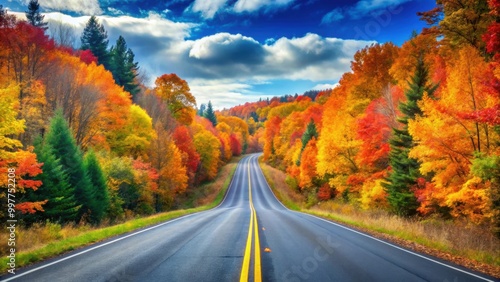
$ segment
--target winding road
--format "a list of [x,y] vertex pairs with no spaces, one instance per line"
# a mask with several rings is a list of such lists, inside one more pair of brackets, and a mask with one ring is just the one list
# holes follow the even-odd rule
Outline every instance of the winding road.
[[21,269],[14,275],[4,275],[0,280],[7,281],[56,281],[73,282],[86,281],[291,281],[457,281],[495,281],[493,278],[435,258],[413,252],[335,223],[313,216],[289,210],[278,201],[269,188],[258,164],[258,155],[248,155],[240,161],[227,193],[222,203],[214,209],[189,215],[121,236]]

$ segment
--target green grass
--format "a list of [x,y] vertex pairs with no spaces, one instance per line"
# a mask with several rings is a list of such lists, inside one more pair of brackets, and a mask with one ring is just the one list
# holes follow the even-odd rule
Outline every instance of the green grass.
[[[229,173],[220,173],[218,177],[226,179],[215,179],[210,185],[219,187],[212,187],[217,193],[213,201],[205,205],[194,208],[165,212],[147,217],[134,219],[117,225],[91,230],[77,231],[79,234],[60,240],[55,240],[40,247],[23,252],[16,253],[16,268],[21,267],[50,258],[103,240],[151,226],[186,215],[211,209],[217,206],[222,200],[228,188],[237,166],[237,159],[228,164],[226,169]],[[0,272],[5,273],[8,269],[8,258],[4,256],[0,260]],[[222,182],[222,186],[218,185]],[[36,237],[36,234],[31,235]]]

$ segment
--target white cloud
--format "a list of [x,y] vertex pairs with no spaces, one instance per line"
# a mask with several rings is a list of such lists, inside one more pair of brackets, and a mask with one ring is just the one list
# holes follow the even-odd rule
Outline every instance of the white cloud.
[[79,13],[87,15],[98,15],[103,14],[99,4],[98,0],[67,0],[63,1],[59,0],[45,0],[40,2],[40,6],[47,9],[58,11],[70,11]]
[[260,98],[267,98],[268,96],[264,94],[252,91],[252,84],[229,80],[211,80],[195,79],[189,81],[191,91],[196,98],[198,105],[206,104],[211,101],[215,109],[220,110],[224,108],[228,108],[238,104],[257,101]]
[[329,24],[337,22],[347,17],[354,19],[359,19],[368,16],[376,16],[380,15],[383,11],[393,7],[396,7],[406,2],[413,1],[411,0],[362,0],[353,5],[346,7],[340,8],[336,8],[324,15],[322,19],[322,24]]
[[225,6],[227,0],[195,0],[195,1],[191,7],[192,11],[195,12],[201,12],[203,17],[207,19],[209,19],[213,18],[216,13]]
[[335,8],[335,9],[324,15],[322,19],[321,24],[328,24],[336,22],[341,20],[345,18],[345,16],[341,8]]
[[333,89],[337,87],[338,85],[339,87],[339,83],[334,83],[336,84],[318,84],[313,87],[312,90],[320,90]]
[[[218,107],[227,107],[264,97],[263,93],[255,92],[256,84],[271,83],[276,80],[307,81],[321,83],[338,81],[341,75],[350,69],[350,62],[356,51],[374,42],[368,41],[346,40],[334,38],[327,38],[311,33],[301,37],[291,38],[284,37],[261,43],[250,37],[239,34],[219,33],[194,40],[189,38],[192,31],[198,28],[198,24],[172,21],[152,12],[145,18],[136,18],[128,16],[111,17],[99,15],[98,20],[103,23],[110,39],[110,45],[114,44],[118,36],[122,35],[135,54],[141,70],[146,71],[151,80],[150,87],[157,76],[167,73],[176,73],[188,82],[199,104],[217,99]],[[61,21],[72,26],[79,42],[80,35],[89,17],[73,17],[57,13],[47,13],[46,19],[52,21]],[[280,91],[292,92],[296,90],[281,89]],[[266,86],[267,91],[271,88]]]
[[238,0],[235,4],[233,8],[234,11],[238,13],[245,12],[254,12],[261,9],[265,8],[268,9],[278,7],[283,7],[288,5],[295,1],[293,0],[270,0],[272,1],[266,0]]

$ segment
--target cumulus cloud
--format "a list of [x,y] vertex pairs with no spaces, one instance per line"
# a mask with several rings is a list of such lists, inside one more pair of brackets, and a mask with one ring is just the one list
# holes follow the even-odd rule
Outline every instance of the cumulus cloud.
[[59,0],[45,0],[40,2],[40,6],[46,9],[58,11],[70,11],[82,14],[89,15],[98,15],[103,14],[99,4],[99,0],[84,0],[86,1],[78,0],[67,0],[63,1]]
[[377,16],[385,10],[392,7],[396,7],[402,4],[412,0],[362,0],[353,5],[342,8],[336,8],[324,15],[322,19],[322,24],[330,24],[341,20],[347,17],[354,19],[359,19],[370,15],[373,16],[373,15]]
[[349,70],[351,59],[356,51],[373,42],[324,38],[316,34],[310,34],[297,38],[281,38],[268,44],[261,44],[252,38],[237,34],[219,33],[192,41],[185,41],[178,53],[178,65],[182,65],[181,69],[186,71],[186,75],[197,78],[210,79],[231,78],[235,79],[250,78],[263,80],[274,79],[302,79],[317,81],[332,79]]
[[[265,96],[255,91],[257,84],[268,83],[275,81],[308,81],[319,85],[336,82],[344,72],[349,71],[352,58],[355,52],[374,42],[368,41],[346,40],[334,38],[327,38],[311,33],[301,37],[289,38],[284,37],[262,43],[250,37],[241,34],[219,33],[197,39],[190,39],[191,32],[198,28],[198,24],[173,21],[151,12],[146,18],[136,18],[128,16],[111,17],[107,16],[98,16],[99,21],[105,25],[111,45],[121,34],[125,39],[128,46],[134,53],[141,69],[147,72],[151,80],[149,84],[151,87],[155,78],[166,73],[176,73],[188,82],[199,104],[219,98],[223,101],[217,106],[224,107],[258,99]],[[48,13],[45,18],[54,21],[61,21],[72,26],[79,37],[89,17],[73,17],[57,13]]]
[[195,12],[201,12],[203,17],[207,19],[209,19],[213,18],[216,13],[225,6],[227,0],[195,0],[191,7],[192,11]]
[[206,104],[211,101],[216,109],[228,108],[238,104],[241,104],[247,102],[253,102],[261,98],[265,99],[266,97],[272,98],[262,93],[256,92],[252,90],[253,87],[251,83],[223,79],[219,80],[214,80],[194,79],[189,81],[191,91],[197,97],[197,105]]
[[337,87],[338,85],[339,87],[339,83],[334,83],[336,84],[318,84],[313,87],[312,90],[322,90],[333,89]]

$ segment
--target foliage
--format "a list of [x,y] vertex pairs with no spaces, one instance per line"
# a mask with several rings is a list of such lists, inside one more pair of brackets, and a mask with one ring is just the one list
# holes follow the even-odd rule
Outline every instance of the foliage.
[[99,223],[104,217],[109,207],[110,203],[106,181],[104,174],[96,156],[92,150],[87,152],[84,159],[84,167],[87,174],[90,180],[91,186],[91,193],[93,196],[93,204],[94,204],[91,208],[91,212],[90,217],[91,221],[95,223]]
[[408,122],[423,114],[417,103],[423,98],[424,93],[431,96],[436,87],[428,87],[428,71],[423,61],[423,57],[419,57],[416,64],[416,71],[409,84],[409,88],[405,93],[406,101],[400,104],[399,108],[403,115],[398,121],[402,124],[402,128],[393,128],[393,135],[389,141],[391,149],[389,157],[391,170],[386,185],[388,195],[387,199],[393,211],[398,215],[407,216],[415,214],[418,207],[418,202],[412,189],[416,189],[417,180],[420,176],[419,168],[420,166],[417,160],[409,157],[409,152],[415,145],[412,137],[408,131]]
[[209,101],[206,109],[203,114],[203,116],[211,122],[213,126],[217,126],[217,118],[215,115],[211,101]]
[[39,8],[40,8],[38,1],[39,0],[31,0],[28,4],[28,11],[26,11],[26,17],[29,23],[34,26],[46,30],[48,29],[47,24],[47,23],[43,21],[44,19],[44,15],[40,14]]
[[36,192],[28,192],[26,196],[30,201],[45,201],[43,208],[43,212],[29,213],[24,218],[25,222],[29,223],[50,221],[53,222],[65,223],[75,221],[77,218],[78,212],[81,207],[77,202],[75,198],[75,189],[69,183],[68,176],[61,165],[59,159],[55,157],[51,147],[44,145],[40,138],[35,145],[35,152],[39,161],[43,163],[43,173],[33,178],[42,182],[42,184]]
[[112,69],[111,66],[111,61],[110,54],[107,48],[109,41],[107,38],[107,33],[105,30],[103,25],[99,23],[96,16],[91,16],[87,22],[82,34],[81,39],[81,50],[90,50],[97,59],[99,64],[102,64],[108,70]]
[[51,120],[49,130],[45,136],[43,147],[47,146],[47,150],[51,151],[54,157],[58,159],[63,171],[68,177],[68,184],[74,188],[76,202],[81,206],[79,210],[78,219],[82,219],[86,216],[92,214],[92,209],[96,207],[97,203],[95,202],[92,188],[92,184],[85,170],[83,163],[83,157],[81,152],[77,145],[68,125],[63,116],[62,111],[58,110],[55,115]]
[[116,83],[117,84],[124,87],[124,90],[130,93],[134,97],[139,92],[138,85],[135,80],[138,74],[138,63],[134,61],[135,56],[132,50],[128,48],[124,38],[120,35],[116,41],[116,45],[111,47],[110,54],[110,60],[111,70]]
[[175,74],[164,74],[156,79],[155,84],[155,91],[157,96],[165,102],[174,118],[181,123],[187,125],[191,124],[195,110],[196,104],[196,98],[191,94],[189,86],[186,81],[180,78]]

